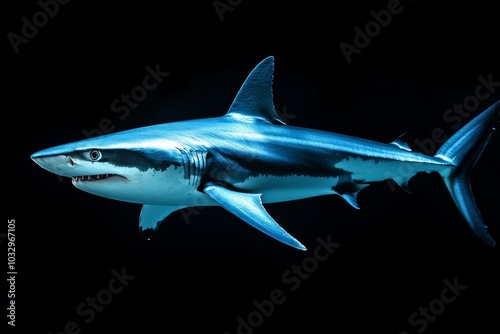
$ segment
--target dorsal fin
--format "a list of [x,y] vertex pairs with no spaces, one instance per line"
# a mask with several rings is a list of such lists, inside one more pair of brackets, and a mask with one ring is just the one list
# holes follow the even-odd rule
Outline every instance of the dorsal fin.
[[408,151],[412,151],[408,144],[406,139],[407,135],[407,133],[404,133],[398,137],[398,138],[389,144],[396,146],[401,149]]
[[279,117],[274,107],[272,87],[274,64],[274,56],[269,56],[260,62],[252,71],[248,76],[233,101],[227,113],[229,115],[248,117],[252,120],[258,120],[272,123],[277,122],[285,124]]

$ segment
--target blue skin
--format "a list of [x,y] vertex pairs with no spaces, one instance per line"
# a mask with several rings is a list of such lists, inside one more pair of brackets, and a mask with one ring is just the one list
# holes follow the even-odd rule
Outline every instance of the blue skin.
[[301,243],[280,227],[266,211],[262,204],[301,199],[320,195],[338,194],[357,209],[356,197],[359,191],[371,183],[391,179],[408,191],[408,180],[418,172],[436,172],[441,175],[458,208],[476,235],[488,245],[494,246],[495,242],[489,235],[474,201],[468,181],[468,174],[487,142],[492,132],[491,120],[498,117],[500,102],[496,103],[467,124],[446,142],[433,157],[411,151],[401,138],[388,144],[322,131],[284,125],[275,112],[272,95],[273,57],[268,57],[256,66],[244,83],[226,115],[219,117],[162,124],[125,131],[58,146],[40,151],[32,155],[32,159],[42,167],[59,175],[70,177],[77,188],[96,195],[123,201],[144,204],[139,221],[141,232],[150,236],[170,213],[191,206],[221,206],[255,228],[284,243],[301,250],[307,249]]

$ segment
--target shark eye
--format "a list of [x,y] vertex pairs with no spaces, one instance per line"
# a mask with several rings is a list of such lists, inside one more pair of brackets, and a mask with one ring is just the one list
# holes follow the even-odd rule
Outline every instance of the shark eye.
[[102,156],[101,152],[98,150],[94,149],[89,152],[89,156],[92,161],[99,161]]

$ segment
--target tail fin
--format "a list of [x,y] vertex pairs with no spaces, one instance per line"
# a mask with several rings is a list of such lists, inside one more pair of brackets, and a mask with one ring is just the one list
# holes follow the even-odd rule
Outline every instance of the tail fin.
[[499,118],[500,108],[500,101],[497,102],[468,123],[461,129],[446,141],[434,156],[449,162],[454,166],[450,173],[443,173],[442,176],[451,195],[458,208],[473,231],[479,238],[482,241],[488,245],[495,246],[495,242],[491,236],[487,233],[487,228],[475,203],[469,180],[469,173],[482,153],[494,129],[492,122],[496,117]]

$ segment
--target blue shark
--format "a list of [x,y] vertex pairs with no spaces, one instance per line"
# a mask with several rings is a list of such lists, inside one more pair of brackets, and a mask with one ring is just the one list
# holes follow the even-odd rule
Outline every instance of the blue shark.
[[358,210],[357,194],[372,183],[392,179],[405,190],[409,190],[408,181],[418,173],[438,172],[464,219],[478,238],[487,245],[495,246],[495,242],[489,234],[474,200],[469,180],[469,174],[491,136],[500,111],[500,101],[495,103],[466,124],[445,142],[433,156],[411,150],[402,136],[391,143],[383,143],[336,133],[286,125],[279,117],[274,106],[272,89],[275,57],[271,56],[264,59],[250,72],[224,116],[166,123],[137,128],[86,139],[41,150],[31,155],[32,160],[45,169],[60,176],[71,178],[74,186],[83,191],[102,197],[143,205],[139,218],[139,231],[149,239],[171,213],[188,207],[201,206],[219,206],[263,233],[287,245],[302,250],[307,248],[277,223],[266,211],[264,204],[298,200],[322,195],[339,195]]

